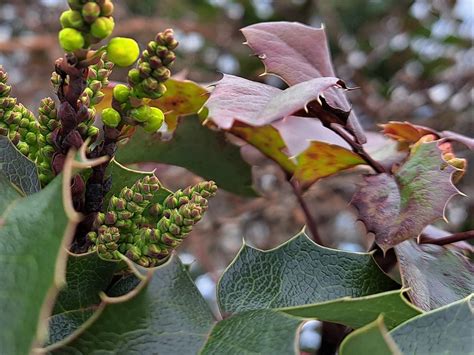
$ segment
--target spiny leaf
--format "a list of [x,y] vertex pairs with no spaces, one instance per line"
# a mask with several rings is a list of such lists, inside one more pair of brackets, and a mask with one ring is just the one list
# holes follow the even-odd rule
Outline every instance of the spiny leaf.
[[296,164],[283,152],[285,148],[285,144],[276,128],[271,125],[267,125],[260,127],[254,127],[238,122],[236,122],[233,126],[230,132],[235,135],[241,138],[258,149],[261,152],[269,158],[275,161],[282,169],[288,173],[293,174],[296,168]]
[[0,172],[4,174],[7,179],[27,195],[40,191],[40,183],[36,166],[34,162],[30,160],[18,151],[8,138],[4,136],[0,136]]
[[346,87],[340,79],[333,77],[322,77],[303,82],[289,88],[282,90],[267,85],[230,75],[225,75],[217,84],[205,106],[209,109],[209,116],[220,128],[229,129],[236,120],[253,126],[262,126],[287,117],[306,107],[308,103],[316,99],[330,88],[336,87],[341,89]]
[[285,314],[269,310],[259,310],[241,313],[217,323],[212,330],[205,345],[199,354],[205,355],[210,354],[240,354],[244,355],[259,354],[289,354],[296,353],[297,346],[296,341],[297,330],[301,324],[302,320]]
[[460,193],[450,180],[456,169],[445,162],[438,147],[438,141],[424,143],[413,145],[409,158],[394,175],[383,174],[366,176],[363,182],[354,196],[352,202],[358,210],[360,219],[365,223],[368,231],[375,233],[377,243],[382,249],[386,250],[405,240],[417,237],[426,226],[435,220],[443,217],[445,207],[450,198]]
[[345,252],[322,247],[314,243],[302,232],[277,248],[269,251],[261,251],[245,245],[223,275],[218,284],[218,299],[220,308],[225,314],[257,309],[270,309],[311,304],[333,300],[344,297],[361,297],[397,288],[397,284],[393,281],[380,270],[370,254]]
[[386,124],[382,124],[383,133],[399,141],[411,143],[415,143],[423,136],[429,134],[433,134],[439,138],[445,138],[449,140],[461,143],[471,150],[474,150],[474,139],[451,131],[445,131],[439,132],[427,127],[419,125],[415,125],[409,122],[390,121]]
[[[252,25],[241,29],[250,48],[262,61],[266,68],[266,72],[274,74],[280,77],[290,86],[317,78],[324,77],[332,77],[336,76],[333,69],[325,32],[323,28],[314,28],[293,22],[269,22]],[[344,126],[355,135],[356,139],[363,145],[366,141],[363,131],[354,113],[350,111],[350,106],[344,94],[339,90],[330,89],[325,94],[326,101],[329,105],[328,111],[333,113],[331,119]]]
[[85,309],[79,309],[71,311],[56,314],[50,317],[48,321],[48,339],[44,346],[48,346],[61,341],[81,327],[95,312],[95,308],[87,308]]
[[153,270],[153,277],[145,284],[141,284],[134,294],[130,294],[123,299],[106,298],[97,313],[93,315],[92,321],[79,329],[68,338],[48,349],[55,353],[89,353],[98,352],[125,353],[136,352],[145,354],[149,353],[172,354],[195,354],[202,347],[213,324],[213,318],[208,306],[200,294],[177,257],[173,257],[169,262]]
[[384,317],[380,316],[378,319],[362,328],[356,330],[347,336],[341,344],[339,351],[340,355],[352,355],[369,354],[378,355],[401,354],[397,346],[388,333],[384,323]]
[[264,64],[266,68],[266,72],[278,75],[290,85],[292,85],[319,77],[325,77],[334,76],[330,55],[325,32],[323,28],[314,28],[297,23],[281,22],[270,22],[268,23],[260,23],[246,27],[241,30],[245,37],[249,46]]
[[82,254],[70,254],[68,258],[66,272],[66,287],[59,292],[53,312],[53,314],[88,308],[92,305],[96,305],[100,303],[99,293],[104,290],[109,284],[118,265],[118,263],[101,259],[96,252]]
[[16,200],[23,197],[23,194],[6,178],[4,174],[0,172],[0,215],[3,214],[6,209]]
[[162,141],[160,134],[149,134],[139,129],[128,143],[118,149],[116,157],[121,163],[126,164],[141,162],[153,162],[171,164],[181,166],[206,179],[212,179],[222,188],[240,195],[255,196],[252,186],[251,168],[241,157],[239,148],[228,142],[223,133],[216,133],[202,126],[198,118],[195,116],[184,119],[178,126],[171,141]]
[[364,326],[375,320],[382,314],[387,328],[391,329],[411,318],[420,314],[421,312],[410,304],[404,297],[400,290],[396,290],[357,298],[346,297],[324,302],[293,307],[281,308],[280,311],[295,316],[307,318],[314,318],[325,321],[342,324],[352,328],[359,328]]
[[389,333],[396,343],[403,354],[467,354],[472,353],[474,321],[473,306],[474,306],[473,295],[469,297],[415,317],[400,325]]
[[38,334],[45,335],[42,325],[48,309],[52,306],[52,300],[62,282],[63,262],[57,262],[57,259],[64,261],[65,257],[65,247],[73,232],[77,220],[70,220],[64,209],[62,176],[58,176],[42,191],[20,200],[8,209],[1,218],[0,235],[0,261],[2,265],[0,273],[0,283],[2,287],[0,294],[0,308],[2,312],[0,319],[0,342],[3,354],[25,354],[29,352]]
[[[207,90],[192,81],[186,80],[178,80],[171,78],[165,84],[167,90],[161,98],[149,101],[149,105],[160,108],[165,114],[165,120],[169,131],[174,131],[177,125],[178,117],[188,115],[197,114],[207,99],[208,95]],[[98,112],[100,112],[107,107],[111,107],[112,99],[112,90],[116,83],[113,83],[106,88],[102,89],[105,96],[101,102],[95,106]]]
[[365,162],[360,156],[353,152],[339,146],[315,141],[316,142],[311,142],[310,147],[307,149],[297,157],[297,167],[293,177],[302,183],[301,184],[303,189],[309,188],[314,182],[321,178],[329,176],[360,164],[365,164]]
[[399,263],[400,270],[403,282],[405,286],[410,288],[408,292],[413,303],[422,309],[428,311],[448,304],[459,300],[469,295],[474,292],[474,266],[470,260],[455,249],[429,244],[418,244],[412,240],[408,240],[395,246],[395,250]]

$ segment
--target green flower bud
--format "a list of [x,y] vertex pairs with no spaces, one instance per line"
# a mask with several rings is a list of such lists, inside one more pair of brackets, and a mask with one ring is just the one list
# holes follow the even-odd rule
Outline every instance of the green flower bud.
[[164,121],[164,116],[163,112],[159,109],[155,107],[151,107],[151,112],[149,119],[145,122],[144,126],[144,130],[149,133],[153,133],[157,131],[162,125]]
[[84,23],[83,19],[79,11],[69,10],[63,12],[60,17],[60,21],[63,28],[70,28],[79,29],[83,27]]
[[114,37],[109,43],[107,47],[107,55],[109,60],[115,64],[119,66],[124,67],[132,65],[137,59],[139,55],[139,47],[136,41],[132,40],[134,39],[119,37]]
[[149,118],[151,114],[151,110],[149,106],[145,105],[143,105],[135,109],[131,110],[131,115],[133,119],[139,122],[146,122]]
[[[99,17],[92,23],[90,31],[93,37],[100,39],[103,39],[111,35],[113,31],[115,24],[113,18],[109,17]],[[109,54],[109,59],[113,62],[115,63],[115,61],[111,59]]]
[[119,112],[112,108],[105,108],[102,112],[101,117],[102,115],[102,120],[105,125],[114,128],[118,126],[121,120],[121,117]]
[[28,132],[25,137],[26,144],[27,143],[33,145],[37,143],[37,138],[36,134],[32,132]]
[[[85,21],[89,23],[93,23],[99,16],[101,12],[101,8],[100,7],[97,3],[93,2],[87,2],[82,8],[82,15]],[[100,38],[99,36],[95,36],[95,37]]]
[[138,261],[141,257],[141,249],[133,245],[131,245],[127,251],[125,255],[130,259],[133,261]]
[[117,84],[113,89],[113,95],[114,99],[121,103],[127,102],[129,98],[130,94],[130,90],[128,86],[121,84]]
[[128,73],[128,81],[130,85],[135,85],[139,83],[141,79],[140,77],[140,73],[138,69],[134,68],[135,69],[131,69]]
[[98,136],[100,132],[99,128],[94,126],[90,126],[87,131],[87,136],[93,138],[97,137]]
[[80,49],[83,47],[85,43],[83,35],[78,31],[72,28],[65,28],[60,31],[58,36],[60,45],[65,51],[70,52]]

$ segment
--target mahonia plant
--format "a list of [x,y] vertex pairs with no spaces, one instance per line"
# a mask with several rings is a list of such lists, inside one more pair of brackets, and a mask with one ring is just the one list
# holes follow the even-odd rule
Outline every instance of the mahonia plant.
[[[58,99],[43,98],[36,116],[11,96],[7,73],[0,67],[0,279],[1,286],[0,354],[56,353],[265,354],[297,354],[299,333],[307,319],[323,321],[320,353],[361,354],[373,351],[383,354],[442,353],[462,354],[472,352],[474,269],[471,259],[473,230],[450,234],[431,224],[443,217],[448,200],[461,193],[456,186],[467,170],[467,160],[460,155],[453,141],[474,150],[474,139],[449,131],[440,132],[407,122],[392,121],[382,125],[382,133],[365,134],[345,95],[350,89],[333,71],[324,30],[293,23],[275,22],[252,25],[242,30],[248,44],[270,73],[280,76],[289,86],[284,90],[227,74],[210,91],[192,82],[170,78],[178,43],[171,28],[157,34],[142,52],[132,38],[114,37],[113,1],[109,0],[68,0],[69,9],[60,16],[59,43],[66,53],[55,62],[51,82]],[[276,248],[263,252],[245,243],[216,285],[219,314],[213,313],[175,252],[205,214],[217,188],[215,181],[205,181],[171,192],[162,185],[154,173],[133,170],[120,163],[158,162],[178,165],[223,184],[231,191],[256,196],[250,185],[251,166],[240,157],[242,141],[252,145],[281,167],[306,217],[307,228]],[[317,181],[350,169],[347,179],[363,171],[364,175],[351,201],[359,218],[376,239],[366,254],[328,248],[332,238],[321,235],[302,194]],[[115,66],[130,67],[123,84],[108,81]],[[240,138],[238,148],[228,139],[230,135]],[[381,144],[370,142],[375,135]]]

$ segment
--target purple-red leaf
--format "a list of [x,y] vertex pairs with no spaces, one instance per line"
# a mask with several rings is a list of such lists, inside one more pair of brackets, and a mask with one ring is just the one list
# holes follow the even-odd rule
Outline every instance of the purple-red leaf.
[[325,32],[323,28],[313,28],[299,23],[281,22],[269,22],[267,23],[260,23],[246,27],[241,30],[245,37],[249,46],[253,51],[260,58],[264,64],[267,72],[280,76],[289,86],[319,77],[330,76],[335,76],[333,70]]
[[310,145],[312,141],[324,142],[342,147],[350,150],[350,145],[335,133],[325,128],[319,120],[295,116],[290,116],[274,123],[271,125],[277,129],[286,145],[289,157],[294,157],[306,150]]
[[[264,64],[266,68],[266,72],[279,76],[290,86],[322,77],[336,77],[331,62],[330,54],[324,29],[313,28],[299,23],[281,22],[271,22],[252,25],[242,29],[248,45]],[[366,142],[362,129],[354,113],[350,111],[350,106],[344,94],[338,90],[330,89],[325,94],[325,100],[328,105],[325,109],[333,114],[330,122],[337,118],[338,123],[346,127],[356,138],[361,145]],[[325,117],[317,117],[324,121]]]
[[461,192],[452,184],[452,174],[458,170],[446,163],[441,156],[442,152],[438,147],[439,141],[424,143],[420,142],[414,145],[407,160],[394,175],[384,174],[367,176],[354,196],[352,202],[359,212],[359,217],[365,224],[368,231],[374,233],[378,245],[385,251],[405,240],[417,237],[428,224],[444,216],[444,210],[447,203],[453,196]]
[[459,300],[468,296],[474,292],[474,267],[468,258],[454,248],[450,248],[428,244],[422,244],[418,245],[414,240],[408,240],[394,247],[397,255],[404,287],[409,287],[408,293],[412,302],[421,309],[428,311],[448,304]]
[[274,87],[231,75],[224,75],[224,77],[218,82],[206,104],[209,111],[209,117],[221,128],[226,129],[230,129],[236,120],[254,126],[261,126],[265,124],[258,115],[273,97],[282,91]]
[[230,75],[224,75],[223,79],[218,82],[207,103],[210,118],[221,128],[229,129],[235,120],[254,126],[262,126],[289,116],[306,107],[309,102],[316,100],[326,91],[331,88],[346,89],[345,85],[340,79],[332,77],[322,77],[303,82],[284,90],[280,90],[270,86]]

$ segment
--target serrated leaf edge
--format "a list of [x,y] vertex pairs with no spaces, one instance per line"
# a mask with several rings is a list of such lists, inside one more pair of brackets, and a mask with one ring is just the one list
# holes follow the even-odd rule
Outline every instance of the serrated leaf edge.
[[371,328],[375,323],[379,329],[380,332],[386,343],[393,355],[402,355],[395,342],[390,335],[385,326],[383,319],[383,315],[380,315],[375,321],[370,323],[365,326],[358,329],[350,333],[342,342],[339,348],[339,354],[344,355],[344,352],[343,352],[345,344],[354,336],[358,334],[364,333]]
[[220,313],[225,315],[227,313],[221,309],[221,305],[219,291],[222,280],[224,276],[232,266],[236,263],[240,256],[242,252],[246,249],[254,250],[256,252],[265,254],[274,252],[283,247],[291,243],[300,238],[305,238],[318,248],[346,254],[357,255],[366,255],[370,256],[375,265],[378,267],[381,272],[388,276],[380,267],[375,260],[374,255],[375,251],[365,252],[350,252],[342,250],[322,246],[313,241],[306,233],[306,225],[297,234],[281,244],[275,247],[270,249],[264,250],[251,246],[245,242],[245,238],[242,238],[242,245],[234,258],[224,270],[221,275],[218,281],[216,286],[217,294],[217,302]]

